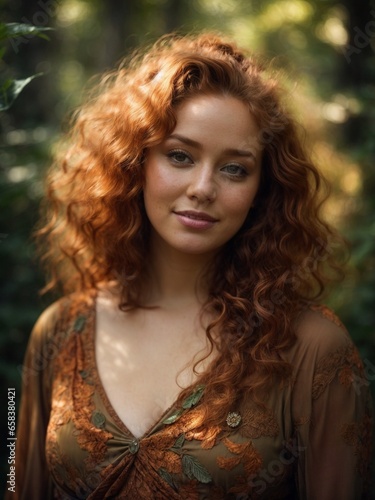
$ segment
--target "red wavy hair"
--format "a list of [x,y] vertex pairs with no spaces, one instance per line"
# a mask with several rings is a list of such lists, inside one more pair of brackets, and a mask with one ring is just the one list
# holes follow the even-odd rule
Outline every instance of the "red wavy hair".
[[[340,269],[335,260],[335,233],[320,217],[322,178],[305,153],[295,122],[282,103],[279,77],[252,55],[247,55],[233,43],[213,33],[195,36],[165,36],[143,55],[137,55],[117,70],[104,76],[88,100],[76,113],[66,147],[62,149],[48,177],[47,220],[37,234],[44,242],[44,260],[51,274],[47,290],[62,284],[64,293],[97,288],[100,283],[116,280],[121,286],[123,308],[141,305],[144,262],[147,257],[149,224],[143,205],[143,159],[148,148],[161,142],[176,126],[175,110],[180,103],[197,94],[226,94],[246,102],[260,129],[255,146],[264,149],[261,184],[254,206],[240,231],[228,242],[212,265],[210,296],[205,307],[216,314],[216,319],[207,329],[208,340],[219,349],[219,355],[198,382],[206,384],[205,401],[210,410],[205,416],[205,425],[222,422],[245,390],[259,395],[274,377],[286,381],[292,369],[280,358],[280,352],[292,344],[294,339],[293,327],[296,316],[304,303],[319,298],[332,274],[330,270]],[[213,339],[213,328],[223,333],[218,341]],[[182,392],[181,399],[185,397],[190,388]]]

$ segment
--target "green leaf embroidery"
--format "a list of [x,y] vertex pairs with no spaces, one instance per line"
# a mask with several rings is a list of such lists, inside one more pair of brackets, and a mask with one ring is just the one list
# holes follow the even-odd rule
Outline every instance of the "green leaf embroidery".
[[80,370],[82,371],[79,371],[80,376],[84,379],[86,379],[87,378],[89,374],[88,371],[84,370]]
[[182,464],[183,472],[191,479],[195,478],[202,483],[208,483],[212,481],[212,478],[206,468],[201,464],[199,462],[196,458],[190,455],[183,455],[182,460]]
[[179,450],[183,447],[185,440],[185,434],[180,434],[182,435],[178,437],[175,443],[172,447],[171,450]]
[[177,491],[177,488],[173,478],[171,474],[165,469],[161,467],[161,468],[158,469],[158,473],[162,478],[164,480],[176,491]]
[[94,425],[95,427],[99,428],[103,428],[105,424],[106,420],[105,416],[100,412],[98,411],[94,411],[92,415],[91,421]]
[[82,315],[80,315],[76,320],[73,327],[76,332],[81,332],[83,329],[86,321],[86,317]]
[[187,409],[189,409],[197,404],[201,398],[203,394],[204,390],[204,387],[205,386],[201,385],[197,387],[197,388],[193,393],[184,400],[182,404],[182,408]]
[[178,409],[168,417],[161,422],[164,424],[171,424],[177,421],[184,412],[184,410],[190,409],[192,407],[196,405],[201,398],[203,394],[204,390],[204,386],[200,384],[195,391],[182,402],[182,408]]
[[164,424],[171,424],[177,421],[180,416],[182,415],[183,411],[184,410],[178,409],[168,417],[161,422]]

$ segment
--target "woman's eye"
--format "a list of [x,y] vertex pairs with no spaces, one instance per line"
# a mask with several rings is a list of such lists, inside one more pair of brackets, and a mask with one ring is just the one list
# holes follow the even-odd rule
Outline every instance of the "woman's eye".
[[170,151],[167,156],[176,163],[183,164],[187,164],[192,162],[191,158],[185,153],[182,151]]
[[222,168],[222,170],[223,170],[229,174],[234,177],[243,177],[247,175],[247,170],[246,172],[245,168],[240,165],[234,164],[229,164]]

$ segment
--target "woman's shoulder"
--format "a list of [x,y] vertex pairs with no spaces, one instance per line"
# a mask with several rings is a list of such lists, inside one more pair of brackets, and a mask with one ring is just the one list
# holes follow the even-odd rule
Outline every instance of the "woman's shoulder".
[[347,346],[353,342],[346,328],[334,311],[325,305],[319,304],[310,304],[302,309],[295,323],[296,345],[299,349],[306,349],[314,351],[321,355],[337,350],[339,348]]
[[63,347],[67,342],[73,332],[78,331],[83,328],[85,317],[95,310],[93,306],[94,302],[89,294],[73,294],[61,298],[54,302],[43,311],[37,320],[30,335],[22,367],[22,380],[25,387],[31,380],[40,380],[41,376],[46,387],[50,387],[52,376],[52,371],[56,360],[63,351]]
[[335,313],[328,306],[314,304],[307,307],[301,312],[296,322],[295,332],[296,340],[293,346],[282,354],[283,359],[293,367],[294,379],[294,388],[298,393],[307,395],[314,400],[318,399],[332,382],[336,380],[341,388],[352,388],[357,391],[357,386],[367,384],[362,361],[358,351],[344,325]]
[[347,330],[337,315],[328,307],[324,305],[310,304],[304,307],[296,319],[294,331],[296,339],[293,345],[285,351],[282,357],[293,366],[295,373],[304,372],[314,373],[335,371],[341,367],[346,366],[356,367],[360,372],[362,369],[362,363],[357,350]]
[[58,331],[66,330],[70,326],[79,328],[79,323],[82,323],[83,318],[94,311],[94,293],[90,292],[84,293],[75,293],[64,296],[50,304],[39,316],[33,328],[31,335],[30,342],[35,345],[44,344],[52,339],[56,339],[56,335]]

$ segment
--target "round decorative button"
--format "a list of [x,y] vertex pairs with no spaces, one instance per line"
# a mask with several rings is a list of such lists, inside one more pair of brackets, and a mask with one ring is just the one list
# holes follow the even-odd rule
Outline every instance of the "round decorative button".
[[233,428],[237,427],[240,423],[242,419],[240,414],[236,412],[232,412],[228,413],[226,421],[228,426]]
[[129,445],[129,452],[132,454],[136,454],[138,452],[139,448],[139,441],[136,439],[135,439],[131,441]]

